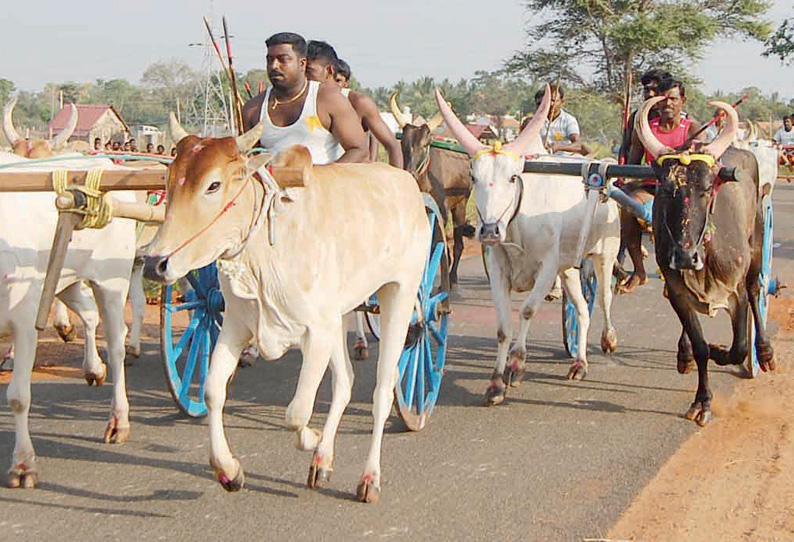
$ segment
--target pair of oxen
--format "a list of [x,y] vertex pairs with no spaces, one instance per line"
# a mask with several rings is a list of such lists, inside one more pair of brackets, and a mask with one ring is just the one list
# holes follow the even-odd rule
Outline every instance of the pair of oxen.
[[[222,415],[227,386],[241,352],[253,339],[265,359],[279,358],[291,345],[299,344],[304,355],[296,392],[286,411],[287,425],[297,433],[297,447],[313,452],[308,486],[326,485],[333,469],[335,435],[351,394],[353,373],[347,350],[343,316],[376,291],[381,305],[381,340],[373,402],[373,431],[369,454],[355,493],[361,502],[379,500],[383,427],[391,409],[398,360],[413,312],[432,235],[414,176],[382,164],[312,166],[307,149],[297,146],[275,156],[246,157],[244,153],[261,136],[261,124],[237,138],[201,138],[189,135],[172,121],[179,154],[169,170],[167,218],[149,248],[144,271],[151,279],[172,283],[191,270],[216,261],[227,310],[204,387],[209,414],[210,462],[221,485],[230,492],[243,487],[243,470],[226,441]],[[477,237],[490,246],[491,287],[499,315],[497,364],[485,397],[493,404],[503,400],[507,385],[518,383],[524,368],[529,321],[558,274],[576,307],[581,326],[579,355],[569,370],[570,378],[583,378],[587,372],[586,345],[589,316],[573,263],[576,241],[585,215],[585,197],[580,180],[571,177],[522,174],[525,154],[542,154],[539,132],[550,103],[548,88],[540,109],[517,139],[505,146],[485,147],[466,130],[440,95],[436,96],[442,116],[470,157],[478,215]],[[726,131],[692,158],[662,147],[647,128],[648,102],[640,113],[644,145],[660,158],[657,174],[661,181],[654,222],[657,256],[670,288],[670,298],[684,325],[679,358],[693,353],[701,375],[696,400],[688,414],[706,424],[710,399],[705,365],[714,350],[704,341],[693,312],[704,306],[690,282],[708,283],[705,295],[713,295],[718,284],[735,323],[745,318],[760,264],[756,168],[753,155],[728,148],[737,126],[736,114],[728,104],[714,103],[729,115]],[[618,215],[614,202],[600,206],[584,251],[594,259],[600,286],[598,297],[606,318],[601,348],[612,352],[618,339],[609,317],[611,293],[607,286],[619,244]],[[19,423],[11,478],[25,486],[35,474],[35,459],[25,423],[30,403],[28,374],[26,394],[15,373],[8,398]],[[309,427],[318,386],[329,364],[333,375],[333,398],[322,433]],[[267,166],[294,166],[308,171],[303,188],[280,188]],[[521,330],[511,350],[510,290],[530,291],[522,310]],[[741,362],[747,353],[747,334],[736,333],[732,350],[717,361]],[[747,174],[722,187],[719,160],[725,165],[740,165]],[[116,395],[108,432],[129,431],[128,421],[120,422]],[[762,367],[772,368],[771,350],[760,322],[755,339],[769,354]],[[709,219],[718,226],[708,241],[700,242],[697,231]],[[90,266],[73,265],[75,280],[84,280]],[[25,433],[20,443],[20,416],[24,416]]]

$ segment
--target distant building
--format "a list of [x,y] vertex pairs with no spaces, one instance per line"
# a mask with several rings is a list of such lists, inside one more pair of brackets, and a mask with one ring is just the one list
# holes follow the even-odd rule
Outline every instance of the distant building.
[[166,138],[164,132],[156,127],[148,125],[140,125],[136,127],[135,134],[136,143],[139,150],[145,150],[148,143],[151,143],[155,149],[159,145],[165,146]]
[[[76,128],[69,141],[84,141],[92,145],[95,138],[99,137],[103,145],[110,140],[124,142],[128,140],[131,134],[128,126],[112,105],[96,104],[80,104],[76,105],[78,112],[78,120]],[[48,130],[53,137],[65,129],[71,114],[70,107],[66,106],[58,112],[48,126]]]

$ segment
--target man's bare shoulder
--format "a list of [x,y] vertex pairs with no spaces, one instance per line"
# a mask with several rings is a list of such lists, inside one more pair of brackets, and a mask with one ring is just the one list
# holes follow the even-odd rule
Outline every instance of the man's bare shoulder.
[[245,124],[247,128],[253,127],[258,122],[260,117],[261,108],[267,92],[263,92],[247,101],[243,107],[242,113]]
[[356,91],[351,91],[348,96],[349,101],[358,114],[363,117],[366,114],[375,114],[379,115],[379,110],[374,99],[367,95]]
[[332,100],[339,99],[336,97],[342,97],[341,91],[339,87],[335,83],[323,82],[319,84],[318,93],[318,99],[325,100]]

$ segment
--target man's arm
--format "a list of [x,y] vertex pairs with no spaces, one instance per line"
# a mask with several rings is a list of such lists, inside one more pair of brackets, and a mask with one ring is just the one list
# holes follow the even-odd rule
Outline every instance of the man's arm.
[[388,153],[390,165],[402,169],[403,165],[403,159],[401,147],[398,141],[388,126],[383,120],[374,100],[368,96],[357,92],[351,92],[351,103],[360,118],[365,129],[369,130],[376,140],[382,144]]
[[632,128],[631,131],[631,141],[629,149],[627,164],[641,164],[642,159],[645,152],[644,146],[642,144],[637,133],[636,129]]
[[631,147],[633,130],[636,112],[636,109],[628,118],[627,125],[623,131],[621,145],[618,154],[619,161],[627,163],[628,158]]
[[589,153],[589,148],[580,141],[580,132],[577,120],[571,115],[566,126],[566,134],[569,140],[569,143],[558,143],[552,142],[550,146],[552,152],[563,152],[576,153],[585,155]]
[[243,107],[242,113],[243,119],[244,130],[249,130],[255,126],[260,121],[262,104],[267,93],[263,92],[248,101]]
[[323,124],[333,135],[346,152],[336,162],[368,162],[368,150],[366,137],[362,128],[360,119],[348,99],[341,94],[339,87],[331,83],[322,83],[319,89],[317,101],[318,107],[318,114]]

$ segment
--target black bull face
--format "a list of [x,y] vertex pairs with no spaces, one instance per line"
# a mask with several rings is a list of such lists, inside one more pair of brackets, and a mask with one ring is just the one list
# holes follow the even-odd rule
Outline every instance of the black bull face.
[[[658,265],[675,270],[702,270],[706,264],[707,254],[722,247],[726,248],[744,236],[741,230],[752,229],[752,221],[749,217],[752,210],[758,207],[756,193],[749,193],[746,198],[738,195],[750,192],[751,186],[757,186],[757,165],[752,155],[731,149],[727,151],[722,164],[699,159],[685,160],[686,164],[676,158],[665,160],[662,166],[654,166],[660,183],[654,203],[654,234],[656,241],[656,252]],[[733,222],[728,225],[718,229],[717,222]],[[736,171],[742,182],[730,174],[731,170]],[[731,209],[730,216],[726,216],[726,209]],[[748,218],[744,221],[736,212]],[[752,236],[751,230],[747,235]]]

